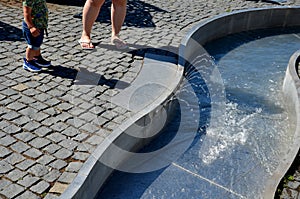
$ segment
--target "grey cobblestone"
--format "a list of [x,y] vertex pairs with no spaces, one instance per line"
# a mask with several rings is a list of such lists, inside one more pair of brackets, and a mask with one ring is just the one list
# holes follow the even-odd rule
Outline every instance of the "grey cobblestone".
[[19,180],[18,183],[19,184],[25,187],[26,188],[31,187],[31,185],[32,185],[39,181],[39,178],[31,175],[28,175],[26,176],[22,179]]
[[[8,147],[6,146],[9,146],[17,141],[16,139],[9,135],[7,135],[5,136],[0,139],[0,145],[4,146]],[[5,151],[0,149],[1,152],[0,153],[4,153],[1,151]],[[0,147],[1,149],[1,146]]]
[[72,151],[69,150],[64,148],[59,149],[56,153],[53,154],[56,158],[61,159],[66,159],[68,158],[73,154]]
[[43,137],[49,135],[52,131],[53,130],[49,128],[44,126],[41,126],[41,127],[35,130],[35,134],[36,134],[41,137]]
[[0,174],[4,174],[8,172],[13,169],[13,166],[6,162],[2,160],[0,160],[0,165],[1,167]]
[[45,166],[51,162],[55,160],[55,157],[48,155],[44,155],[38,159],[37,162]]
[[30,159],[27,159],[17,164],[16,167],[24,171],[28,169],[30,167],[35,164],[35,161],[34,161]]
[[25,172],[18,169],[15,169],[13,170],[6,175],[7,178],[14,182],[15,182],[20,179],[24,177],[26,174]]
[[77,175],[76,173],[64,172],[60,177],[58,180],[58,182],[70,184],[68,183],[71,183],[76,176]]
[[53,162],[48,165],[55,169],[59,170],[67,166],[67,163],[65,161],[58,159]]
[[30,173],[35,176],[40,177],[41,177],[47,174],[48,172],[48,168],[46,166],[39,164],[37,164],[33,166],[27,171]]
[[33,192],[40,194],[44,193],[50,186],[50,184],[48,182],[42,181],[37,184],[31,187],[30,190]]
[[10,125],[6,127],[3,129],[6,133],[11,134],[15,134],[20,132],[23,130],[21,128],[13,124],[10,124]]
[[12,184],[12,182],[6,179],[0,179],[0,192],[2,190],[7,186],[11,184]]
[[58,179],[61,174],[62,173],[58,170],[54,169],[49,172],[49,173],[44,176],[43,177],[44,180],[50,183],[54,182]]
[[21,155],[17,153],[12,153],[11,155],[4,159],[5,161],[12,165],[14,165],[24,160],[25,158]]
[[50,143],[50,142],[49,140],[44,138],[38,138],[40,137],[36,138],[29,142],[30,145],[38,149],[40,149],[44,147]]
[[51,154],[55,153],[55,152],[61,148],[62,147],[56,144],[51,144],[44,148],[45,151]]
[[13,136],[20,140],[24,142],[27,142],[31,140],[35,137],[35,135],[29,132],[23,132],[19,133]]
[[80,162],[72,162],[67,166],[66,171],[71,172],[78,172],[82,166],[84,164]]
[[38,199],[42,198],[38,196],[30,191],[24,191],[26,192],[22,193],[23,194],[15,198],[16,199]]
[[21,153],[29,149],[31,147],[26,144],[20,141],[19,141],[9,147],[11,148],[11,149],[19,153]]
[[25,152],[24,151],[24,155],[28,156],[30,158],[36,159],[40,157],[42,154],[42,152],[37,149],[33,148],[31,148]]
[[25,190],[22,186],[15,184],[11,184],[9,185],[4,189],[0,192],[0,194],[1,194],[8,198],[12,198],[16,196]]

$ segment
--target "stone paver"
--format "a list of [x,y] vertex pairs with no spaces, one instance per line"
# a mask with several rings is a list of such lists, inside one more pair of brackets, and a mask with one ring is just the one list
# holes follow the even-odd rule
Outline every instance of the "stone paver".
[[[109,45],[110,35],[109,2],[104,3],[103,10],[93,28],[93,42],[100,42],[96,51],[92,52],[82,51],[77,42],[81,33],[82,27],[81,20],[73,16],[82,12],[83,1],[78,0],[72,1],[47,1],[49,6],[49,34],[42,47],[43,55],[52,62],[53,67],[36,74],[25,71],[21,68],[26,45],[23,39],[21,28],[22,15],[21,2],[14,0],[0,0],[0,127],[0,198],[56,198],[67,188],[91,153],[113,129],[129,118],[131,113],[127,110],[111,102],[111,98],[120,92],[119,86],[129,85],[136,77],[140,70],[143,63],[143,57],[146,52],[155,52],[158,48],[177,49],[185,33],[199,21],[222,13],[240,9],[269,6],[274,4],[262,2],[238,0],[234,1],[212,0],[179,1],[175,0],[162,1],[156,0],[143,1],[133,0],[128,0],[128,12],[121,36],[126,40],[134,51],[128,52],[117,51]],[[296,182],[291,185],[291,190],[283,190],[299,197],[299,174]]]

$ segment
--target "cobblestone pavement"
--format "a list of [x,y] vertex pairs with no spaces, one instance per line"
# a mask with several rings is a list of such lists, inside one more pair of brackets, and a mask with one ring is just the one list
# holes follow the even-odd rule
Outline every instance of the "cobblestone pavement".
[[[163,1],[157,0],[142,1],[138,0],[128,0],[128,12],[121,36],[127,41],[133,50],[129,52],[116,51],[109,43],[110,35],[109,2],[106,2],[93,30],[93,42],[99,42],[97,50],[92,52],[82,51],[77,42],[80,36],[82,27],[80,15],[84,1],[50,1],[49,6],[49,36],[42,45],[44,57],[52,61],[52,67],[36,74],[28,72],[22,69],[22,60],[26,46],[21,33],[22,10],[20,1],[14,0],[0,0],[0,139],[0,198],[10,198],[27,199],[44,198],[48,199],[57,198],[70,184],[83,164],[96,147],[100,144],[109,133],[124,121],[129,118],[131,113],[123,108],[110,103],[110,98],[119,92],[121,88],[114,87],[118,81],[129,84],[135,79],[142,65],[144,52],[151,51],[164,47],[168,50],[176,50],[186,32],[199,21],[225,12],[246,8],[273,6],[271,3],[239,0],[234,1],[212,0],[188,0],[184,1],[172,0]],[[299,172],[296,180],[287,186],[291,188],[283,191],[285,198],[290,194],[299,199]]]

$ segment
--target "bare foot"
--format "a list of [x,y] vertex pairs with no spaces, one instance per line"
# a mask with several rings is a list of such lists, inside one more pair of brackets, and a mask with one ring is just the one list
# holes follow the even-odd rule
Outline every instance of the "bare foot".
[[120,36],[113,36],[111,39],[111,43],[113,46],[114,44],[116,48],[120,50],[126,49],[129,48],[127,44],[122,40],[118,37]]

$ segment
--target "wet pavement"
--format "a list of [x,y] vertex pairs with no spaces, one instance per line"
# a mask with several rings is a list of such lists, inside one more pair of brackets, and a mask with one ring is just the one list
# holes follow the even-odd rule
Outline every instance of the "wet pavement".
[[[116,128],[123,122],[130,118],[131,112],[111,102],[111,98],[120,92],[122,88],[115,86],[121,83],[126,87],[136,78],[143,64],[143,57],[146,52],[154,52],[162,49],[173,52],[177,50],[181,40],[190,29],[201,20],[226,12],[248,8],[274,6],[272,3],[251,1],[223,1],[217,0],[208,2],[204,0],[190,1],[177,1],[173,0],[165,1],[152,0],[148,1],[132,0],[128,1],[128,11],[121,35],[130,46],[130,51],[124,52],[116,50],[110,43],[110,31],[109,2],[105,3],[94,27],[92,36],[93,42],[98,44],[96,51],[82,51],[78,43],[82,28],[80,16],[82,9],[83,1],[50,1],[49,6],[49,36],[45,41],[42,47],[44,57],[52,61],[52,67],[39,73],[31,73],[22,69],[22,59],[25,52],[26,44],[23,39],[21,30],[22,12],[21,2],[16,1],[0,0],[0,116],[0,172],[1,176],[0,185],[0,198],[32,199],[39,198],[58,198],[64,191],[76,176],[81,167],[98,145]],[[281,198],[300,198],[300,174],[299,155],[291,175],[295,175],[286,184],[286,188],[282,190]],[[297,5],[290,2],[285,5]]]

